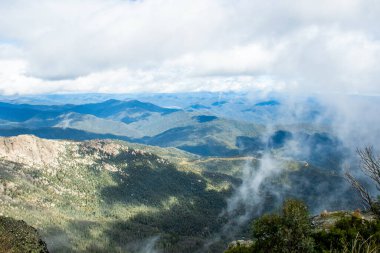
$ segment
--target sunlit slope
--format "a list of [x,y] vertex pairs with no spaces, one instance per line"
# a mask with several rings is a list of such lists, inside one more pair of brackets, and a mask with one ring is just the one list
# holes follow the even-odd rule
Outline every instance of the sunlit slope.
[[[221,216],[230,196],[243,180],[250,179],[244,176],[248,168],[251,177],[260,176],[259,171],[262,155],[225,157],[203,157],[173,148],[163,148],[113,140],[96,140],[81,142],[42,139],[29,135],[21,135],[16,137],[0,138],[0,192],[1,210],[0,214],[23,220],[38,229],[49,247],[56,252],[82,252],[127,251],[147,238],[159,236],[157,247],[166,252],[193,252],[200,249],[228,221],[228,217]],[[305,200],[312,210],[345,208],[349,205],[353,193],[345,191],[346,183],[339,170],[335,168],[319,167],[307,160],[299,160],[287,158],[281,155],[285,152],[280,148],[272,151],[272,156],[281,169],[280,173],[269,177],[261,182],[259,195],[263,200],[259,210],[268,211],[273,210],[282,199],[288,197],[295,197]],[[220,249],[228,242],[221,241]]]
[[2,214],[24,220],[38,229],[46,241],[49,248],[55,252],[65,252],[70,251],[83,252],[88,251],[97,252],[127,250],[129,246],[146,237],[160,235],[163,248],[168,252],[191,252],[202,244],[206,237],[219,229],[221,222],[217,216],[225,205],[233,178],[222,174],[215,181],[213,176],[218,173],[202,173],[199,167],[191,170],[191,166],[176,166],[173,162],[181,156],[185,159],[194,159],[195,157],[173,149],[166,150],[160,149],[161,157],[150,152],[159,148],[139,146],[132,147],[124,142],[100,141],[78,142],[45,140],[30,136],[22,136],[0,139],[0,168]]

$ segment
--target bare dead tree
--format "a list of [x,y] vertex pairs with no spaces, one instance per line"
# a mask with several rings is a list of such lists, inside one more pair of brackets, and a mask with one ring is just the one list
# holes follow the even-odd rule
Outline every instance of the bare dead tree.
[[376,186],[376,187],[380,192],[380,157],[376,157],[375,155],[372,147],[367,147],[363,150],[357,149],[357,152],[360,157],[361,161],[361,170],[375,182]]
[[[380,157],[376,157],[372,147],[367,147],[363,149],[357,149],[357,154],[359,155],[361,162],[360,168],[363,173],[372,179],[375,184],[376,188],[380,191]],[[347,171],[346,171],[345,175],[347,180],[351,185],[359,194],[365,207],[370,210],[379,215],[379,204],[380,204],[378,200],[373,198],[366,187],[365,187],[353,176]]]
[[366,209],[373,209],[371,208],[373,204],[372,202],[372,199],[367,189],[359,182],[348,172],[346,172],[345,175],[347,180],[351,185],[359,194],[362,200],[362,202]]

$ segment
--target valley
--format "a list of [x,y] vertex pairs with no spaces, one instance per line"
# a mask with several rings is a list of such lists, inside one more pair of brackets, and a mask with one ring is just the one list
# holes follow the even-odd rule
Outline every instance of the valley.
[[[284,199],[291,198],[301,199],[307,203],[314,214],[327,210],[337,210],[358,208],[356,196],[344,178],[341,167],[349,152],[340,139],[331,134],[327,124],[316,124],[309,116],[279,117],[276,124],[269,115],[275,115],[284,110],[281,103],[273,100],[243,104],[236,99],[220,103],[206,94],[208,98],[180,107],[185,100],[171,96],[172,106],[162,107],[149,102],[110,99],[97,103],[36,105],[4,102],[0,104],[0,135],[5,136],[0,138],[0,199],[2,206],[0,215],[24,221],[38,230],[51,252],[141,252],[144,244],[152,242],[152,247],[159,252],[223,252],[231,240],[248,236],[249,219],[277,209]],[[229,105],[249,119],[254,114],[254,119],[242,121],[239,113],[229,113],[221,107]],[[313,105],[310,115],[315,115],[317,110],[324,110]],[[258,109],[246,111],[253,106]],[[246,222],[235,224],[240,219]]]
[[339,253],[380,253],[380,29],[380,1],[325,1],[127,0],[48,1],[0,0],[0,253]]

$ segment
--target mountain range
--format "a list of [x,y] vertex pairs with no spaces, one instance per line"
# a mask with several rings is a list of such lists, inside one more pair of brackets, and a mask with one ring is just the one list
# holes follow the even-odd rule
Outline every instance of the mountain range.
[[[237,155],[247,151],[246,146],[242,149],[239,144],[243,138],[258,138],[263,139],[279,130],[292,131],[302,125],[302,131],[309,135],[326,130],[321,126],[315,126],[310,120],[319,108],[314,106],[306,116],[302,115],[294,120],[284,116],[288,120],[277,123],[273,129],[268,129],[267,122],[281,118],[277,115],[283,110],[279,101],[275,100],[264,101],[256,103],[242,103],[238,97],[221,101],[208,98],[193,101],[194,98],[187,99],[195,104],[184,104],[180,95],[176,100],[173,95],[169,100],[175,100],[171,107],[163,107],[147,102],[143,102],[136,100],[122,100],[110,99],[102,102],[83,104],[65,104],[43,105],[0,102],[0,135],[11,136],[18,134],[34,134],[43,138],[80,140],[98,138],[110,138],[165,147],[176,147],[196,154],[210,156],[226,156]],[[161,96],[152,98],[156,102]]]
[[[142,95],[138,98],[95,96],[91,102],[91,95],[83,95],[83,103],[63,103],[73,100],[71,96],[31,97],[4,100],[0,105],[0,139],[0,199],[2,206],[0,215],[25,221],[38,230],[51,252],[142,252],[144,244],[153,244],[152,248],[164,252],[222,252],[230,240],[246,235],[248,223],[243,224],[231,234],[223,234],[229,224],[249,208],[251,198],[246,196],[241,203],[229,212],[234,197],[245,192],[243,188],[255,181],[259,190],[246,193],[261,197],[255,212],[249,214],[256,215],[277,209],[283,199],[290,197],[303,199],[315,214],[326,209],[346,209],[357,208],[359,203],[343,176],[341,166],[349,154],[342,141],[330,131],[330,126],[323,121],[318,124],[313,120],[325,110],[314,99],[308,99],[304,109],[298,113],[288,112],[284,101],[272,98],[267,100],[247,102],[247,97],[234,94],[228,95],[206,93],[199,96],[179,94]],[[266,173],[265,164],[268,156],[280,171],[272,174]]]

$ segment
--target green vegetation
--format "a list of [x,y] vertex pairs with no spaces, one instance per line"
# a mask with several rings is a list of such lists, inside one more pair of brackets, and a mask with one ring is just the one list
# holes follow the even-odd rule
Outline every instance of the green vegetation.
[[18,221],[11,218],[7,217],[0,216],[0,253],[23,253],[27,252],[32,253],[47,253],[48,251],[45,242],[42,241],[36,229],[32,227],[27,225],[24,221]]
[[[363,203],[371,212],[367,211],[366,215],[362,215],[359,210],[350,214],[343,212],[337,212],[329,213],[326,211],[319,216],[314,217],[310,220],[307,206],[301,201],[292,199],[286,200],[283,204],[281,213],[277,214],[266,214],[253,222],[252,228],[254,241],[250,245],[244,244],[234,244],[229,247],[226,253],[249,252],[343,252],[359,253],[380,252],[380,239],[379,196],[377,199],[373,198],[367,189],[353,176],[347,171],[346,177],[353,187],[359,194]],[[380,189],[380,157],[375,156],[372,147],[357,151],[361,160],[361,171],[370,178],[378,190]]]
[[240,245],[227,250],[227,252],[240,252],[239,249],[243,252],[313,252],[314,246],[314,240],[311,235],[312,227],[309,220],[307,207],[303,202],[296,200],[289,200],[284,202],[281,213],[277,214],[266,214],[259,219],[254,221],[252,227],[254,242],[250,247],[242,246]]
[[[182,151],[167,150],[139,145],[129,145],[125,142],[96,140],[83,143],[52,141],[37,144],[38,148],[47,148],[51,144],[63,152],[44,156],[42,162],[35,164],[35,157],[28,158],[30,145],[20,157],[31,160],[17,162],[13,162],[4,158],[0,160],[0,214],[23,220],[37,228],[52,252],[136,252],[135,245],[150,237],[159,236],[156,247],[166,252],[193,252],[200,249],[210,235],[219,230],[225,221],[218,216],[226,205],[226,199],[231,194],[232,177],[215,172],[207,172],[173,163],[180,157],[187,158]],[[38,142],[42,140],[34,137],[19,137],[16,141],[23,145],[22,138]],[[159,151],[162,156],[151,153],[155,150]]]
[[265,215],[253,223],[253,235],[257,240],[254,247],[256,251],[261,252],[286,252],[313,252],[314,242],[311,236],[311,225],[308,216],[308,211],[306,205],[300,201],[294,200],[289,200],[284,202],[281,214],[277,214]]
[[378,220],[371,221],[363,219],[362,217],[358,217],[355,214],[350,217],[343,217],[339,220],[329,229],[323,229],[313,234],[314,238],[317,243],[316,250],[319,252],[329,251],[338,252],[342,252],[346,251],[351,252],[350,248],[351,249],[357,249],[359,245],[368,244],[362,249],[357,252],[368,252],[363,250],[368,247],[372,249],[380,250],[380,221]]
[[359,253],[378,252],[380,249],[380,220],[374,218],[374,216],[367,217],[363,216],[357,211],[351,214],[342,212],[328,213],[324,213],[310,220],[306,205],[300,201],[291,199],[284,202],[282,210],[279,214],[267,214],[254,221],[252,227],[253,243],[247,245],[243,243],[231,245],[225,253],[252,252],[281,252],[285,253],[290,252],[352,252]]
[[[52,252],[138,252],[147,238],[158,238],[154,247],[163,252],[202,252],[203,247],[228,222],[227,217],[220,215],[226,206],[226,201],[233,191],[241,182],[243,163],[256,170],[260,162],[260,157],[202,157],[173,148],[162,148],[130,143],[122,141],[98,140],[79,142],[43,140],[30,135],[4,139],[1,147],[2,155],[0,159],[0,214],[24,220],[38,230]],[[271,191],[284,191],[285,196],[299,197],[316,205],[322,202],[326,193],[334,193],[344,179],[302,161],[283,159],[279,163],[285,170],[262,185],[262,193],[266,200],[261,210],[272,210],[274,206]],[[288,218],[294,207],[288,211],[284,210],[272,217],[283,219],[283,224],[291,227],[295,222]],[[210,248],[210,252],[222,252],[229,238],[223,238]],[[325,182],[328,186],[320,188],[318,182]],[[242,243],[246,250],[251,248],[250,244]],[[297,217],[304,217],[301,208]],[[244,226],[240,234],[247,233]],[[297,240],[303,231],[300,227]],[[313,178],[313,185],[308,181]],[[268,243],[262,240],[262,245]],[[308,239],[308,232],[304,238]]]

